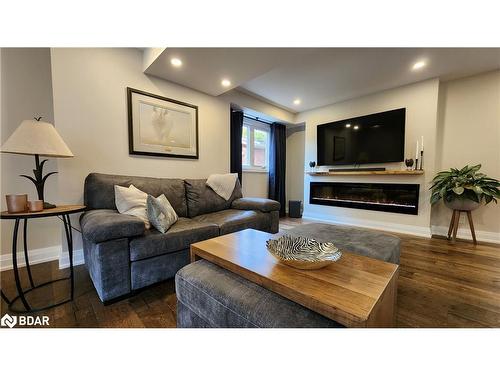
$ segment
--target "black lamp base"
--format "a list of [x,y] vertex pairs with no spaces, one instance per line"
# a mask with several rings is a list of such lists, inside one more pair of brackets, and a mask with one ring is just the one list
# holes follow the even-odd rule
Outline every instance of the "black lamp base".
[[33,170],[34,178],[30,176],[26,175],[20,175],[26,178],[33,182],[36,188],[38,195],[38,199],[45,202],[43,203],[44,209],[55,208],[55,205],[44,201],[44,197],[44,186],[47,179],[50,175],[57,173],[58,172],[51,172],[43,176],[43,166],[47,160],[39,161],[39,155],[35,155],[35,169]]

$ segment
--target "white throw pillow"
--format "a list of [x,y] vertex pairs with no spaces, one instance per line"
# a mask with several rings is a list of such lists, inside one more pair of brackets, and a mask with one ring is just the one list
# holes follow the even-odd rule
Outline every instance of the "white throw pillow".
[[148,194],[147,201],[147,215],[151,225],[155,227],[159,232],[164,233],[178,220],[178,216],[168,200],[163,194],[156,198]]
[[117,209],[119,213],[124,214],[135,216],[139,218],[144,221],[146,229],[150,229],[150,224],[147,216],[146,207],[146,203],[148,194],[138,189],[133,185],[130,185],[128,188],[116,185],[114,186],[115,194],[115,202]]
[[234,190],[235,185],[238,178],[238,173],[230,173],[228,174],[213,174],[208,177],[206,184],[216,193],[227,201],[231,197]]

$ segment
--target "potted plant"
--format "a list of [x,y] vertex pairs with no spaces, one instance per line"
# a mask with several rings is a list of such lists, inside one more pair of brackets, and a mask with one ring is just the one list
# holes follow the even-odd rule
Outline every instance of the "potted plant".
[[487,204],[493,201],[497,204],[497,198],[500,198],[500,182],[479,172],[481,164],[473,166],[466,166],[461,169],[452,168],[448,171],[439,172],[434,178],[430,190],[432,190],[431,200],[431,204],[435,204],[442,198],[445,205],[449,208],[454,210],[471,211],[479,207],[483,201]]

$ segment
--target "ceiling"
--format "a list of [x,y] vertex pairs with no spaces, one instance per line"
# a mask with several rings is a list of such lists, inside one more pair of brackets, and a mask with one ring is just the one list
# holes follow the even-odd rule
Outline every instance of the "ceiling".
[[[450,80],[500,68],[500,48],[294,48],[165,48],[152,63],[148,63],[144,72],[216,96],[235,88],[294,112],[298,112],[439,76],[440,80]],[[181,59],[183,63],[181,67],[174,67],[169,61],[175,57]],[[425,66],[417,70],[412,69],[413,65],[420,61],[426,62]],[[221,80],[225,78],[230,80],[231,84],[227,87],[221,86]],[[300,99],[300,104],[293,104],[295,99]]]
[[[227,91],[240,86],[249,81],[256,78],[280,65],[283,59],[292,59],[301,53],[296,49],[237,48],[166,48],[151,62],[151,60],[143,72],[216,96],[220,95]],[[181,59],[182,67],[175,67],[170,63],[173,58]],[[231,84],[225,87],[220,84],[223,79],[229,79]]]

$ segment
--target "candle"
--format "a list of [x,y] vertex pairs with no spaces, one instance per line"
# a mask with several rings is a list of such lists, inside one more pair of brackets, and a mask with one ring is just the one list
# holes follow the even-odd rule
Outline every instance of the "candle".
[[416,154],[415,159],[418,159],[419,157],[419,143],[417,139],[416,146]]
[[421,136],[421,151],[424,151],[424,138],[425,137]]

